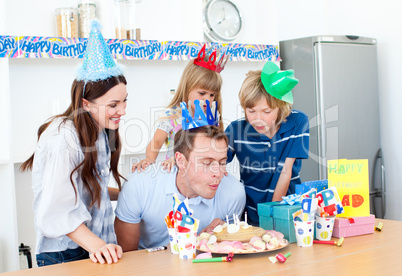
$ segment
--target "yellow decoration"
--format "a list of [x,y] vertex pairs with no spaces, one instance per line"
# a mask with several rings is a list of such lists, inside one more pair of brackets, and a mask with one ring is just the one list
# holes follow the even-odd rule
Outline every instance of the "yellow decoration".
[[368,160],[366,159],[354,160],[340,159],[338,160],[329,160],[327,165],[328,171],[328,187],[336,187],[344,209],[344,213],[337,215],[339,217],[351,217],[370,216],[369,189],[369,177]]
[[311,244],[312,240],[312,237],[308,236],[304,238],[303,241],[306,245],[307,245]]

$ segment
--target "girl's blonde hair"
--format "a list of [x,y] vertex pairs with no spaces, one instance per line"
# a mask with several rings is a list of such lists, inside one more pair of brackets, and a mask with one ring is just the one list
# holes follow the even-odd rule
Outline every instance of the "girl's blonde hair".
[[245,111],[247,107],[248,108],[253,108],[261,98],[265,98],[269,107],[273,109],[277,107],[279,108],[278,112],[278,116],[275,123],[279,126],[283,122],[285,122],[287,117],[291,114],[292,104],[286,102],[278,99],[270,95],[265,89],[262,83],[261,78],[261,70],[257,71],[250,71],[246,74],[246,78],[243,83],[240,90],[239,95],[240,104]]
[[[217,102],[218,111],[220,115],[219,123],[219,127],[223,130],[222,109],[222,99],[221,95],[222,79],[220,74],[216,72],[194,64],[192,59],[186,66],[182,74],[178,87],[174,96],[167,108],[171,108],[176,107],[180,108],[180,102],[184,102],[188,103],[188,97],[189,93],[195,89],[202,89],[210,91],[215,93],[215,99],[213,100]],[[169,119],[175,119],[181,117],[181,112],[177,112]]]

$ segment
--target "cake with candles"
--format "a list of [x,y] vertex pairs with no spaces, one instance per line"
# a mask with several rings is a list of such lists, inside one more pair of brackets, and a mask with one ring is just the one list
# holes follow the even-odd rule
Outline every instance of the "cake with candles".
[[237,215],[234,215],[233,219],[233,223],[229,224],[228,216],[226,219],[226,223],[222,225],[218,225],[211,234],[205,232],[200,234],[197,239],[197,249],[207,252],[226,254],[227,253],[238,253],[243,254],[275,250],[287,246],[288,242],[282,233],[272,230],[264,230],[263,228],[252,226],[247,224],[247,220],[245,215],[245,221],[240,221]]

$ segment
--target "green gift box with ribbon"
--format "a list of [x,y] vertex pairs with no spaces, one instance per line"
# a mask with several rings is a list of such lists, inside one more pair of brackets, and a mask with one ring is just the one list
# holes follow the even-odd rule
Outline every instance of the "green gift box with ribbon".
[[301,209],[301,204],[298,203],[293,205],[281,204],[278,202],[268,202],[266,203],[258,203],[257,207],[259,218],[259,226],[266,230],[274,230],[282,233],[287,240],[291,243],[295,243],[296,239],[294,226],[292,214],[297,211]]

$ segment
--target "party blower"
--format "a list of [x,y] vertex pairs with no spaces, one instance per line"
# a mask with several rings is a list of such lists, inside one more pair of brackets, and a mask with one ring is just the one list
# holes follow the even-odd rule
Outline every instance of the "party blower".
[[234,255],[233,253],[229,253],[227,257],[217,257],[213,258],[197,259],[193,259],[192,263],[197,263],[214,262],[232,262]]
[[269,257],[269,260],[273,263],[279,262],[280,263],[285,263],[287,259],[292,254],[289,252],[284,255],[280,253],[279,253],[274,257]]
[[337,241],[328,241],[314,240],[313,243],[320,244],[328,244],[335,245],[339,247],[342,246],[342,245],[344,241],[344,237],[342,237]]

